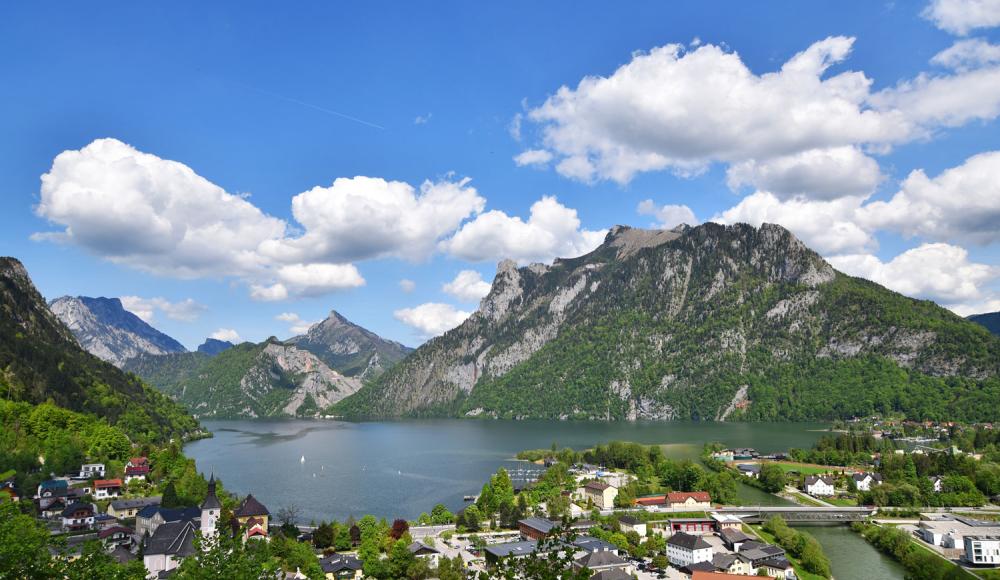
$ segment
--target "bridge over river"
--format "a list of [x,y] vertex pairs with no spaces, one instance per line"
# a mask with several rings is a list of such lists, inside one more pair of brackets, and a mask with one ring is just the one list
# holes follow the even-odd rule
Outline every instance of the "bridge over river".
[[752,523],[764,521],[773,516],[777,515],[789,522],[841,522],[862,521],[874,515],[876,510],[870,507],[819,507],[797,506],[735,506],[733,507],[722,507],[711,511],[740,516],[743,520]]

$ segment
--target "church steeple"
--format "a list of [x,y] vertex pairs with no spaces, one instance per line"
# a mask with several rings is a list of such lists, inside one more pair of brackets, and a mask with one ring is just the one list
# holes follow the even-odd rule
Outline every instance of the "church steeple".
[[213,473],[210,478],[206,497],[201,506],[201,531],[203,536],[207,537],[216,535],[216,526],[221,514],[221,503],[216,495],[216,484]]

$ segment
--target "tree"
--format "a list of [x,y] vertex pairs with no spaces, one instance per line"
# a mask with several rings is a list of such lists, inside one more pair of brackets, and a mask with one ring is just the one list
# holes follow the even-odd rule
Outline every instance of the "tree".
[[181,507],[181,504],[177,495],[176,488],[173,481],[169,481],[164,487],[162,491],[161,506],[165,508],[172,508]]
[[331,547],[334,543],[335,533],[333,526],[327,522],[323,522],[313,531],[313,542],[316,548],[323,549]]
[[464,563],[461,556],[456,556],[453,560],[446,557],[440,557],[436,574],[439,580],[465,580],[464,567]]
[[50,534],[31,517],[20,513],[17,506],[10,502],[0,502],[0,578],[18,579],[23,578],[49,578],[51,560],[48,550]]
[[783,490],[786,484],[786,478],[784,470],[778,465],[774,463],[766,462],[761,465],[759,480],[764,490],[773,493]]
[[386,568],[388,574],[387,578],[391,578],[395,579],[407,577],[407,572],[416,559],[415,555],[409,550],[405,541],[397,540],[390,551]]
[[227,579],[257,579],[274,578],[280,567],[278,563],[270,554],[270,544],[266,542],[243,542],[240,538],[235,539],[222,532],[210,538],[203,538],[199,532],[195,540],[195,553],[185,558],[177,569],[174,577],[180,580],[204,580]]
[[475,532],[480,530],[480,512],[474,504],[467,507],[463,512],[466,528],[470,531]]
[[409,531],[409,525],[407,521],[403,519],[395,519],[389,533],[390,537],[394,540],[399,540]]
[[449,511],[445,505],[439,503],[434,506],[430,515],[431,523],[435,525],[444,525],[452,523],[454,518],[453,514]]

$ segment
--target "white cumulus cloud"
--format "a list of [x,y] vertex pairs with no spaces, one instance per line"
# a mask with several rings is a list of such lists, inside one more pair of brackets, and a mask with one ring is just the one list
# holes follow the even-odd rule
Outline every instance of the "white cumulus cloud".
[[546,165],[553,157],[552,153],[543,149],[530,149],[523,152],[514,157],[514,161],[518,166],[539,165]]
[[397,283],[402,291],[407,294],[413,292],[416,287],[416,283],[412,280],[408,279],[402,279]]
[[923,17],[931,21],[939,28],[953,34],[964,35],[975,29],[997,27],[1000,23],[1000,0],[932,0],[922,13]]
[[306,333],[316,322],[309,322],[302,319],[297,313],[289,312],[284,312],[275,317],[276,320],[288,323],[289,327],[289,332],[295,335],[301,335]]
[[1000,46],[992,44],[981,39],[964,39],[956,42],[950,47],[936,54],[929,62],[943,67],[963,71],[982,66],[1000,63]]
[[479,272],[472,270],[463,270],[457,274],[455,278],[442,286],[442,291],[463,302],[477,302],[488,294],[492,285],[484,280]]
[[242,340],[238,332],[234,329],[220,328],[210,334],[209,338],[223,341],[227,341],[236,344],[241,342]]
[[813,149],[790,155],[759,161],[753,159],[732,164],[727,171],[727,182],[734,191],[743,186],[751,186],[758,190],[768,191],[782,198],[801,196],[824,200],[847,196],[866,195],[874,191],[883,178],[877,162],[863,153],[856,147],[845,146],[822,149]]
[[1000,272],[997,267],[970,261],[967,250],[960,247],[943,243],[928,243],[906,251],[887,262],[869,254],[837,256],[828,258],[832,265],[846,273],[865,278],[906,295],[936,301],[964,315],[973,313],[969,305],[993,299],[986,285],[997,278]]
[[431,337],[440,335],[456,327],[466,320],[473,313],[460,310],[450,305],[441,303],[426,303],[415,307],[399,309],[394,312],[394,317],[405,324],[414,328],[424,337]]
[[657,221],[656,227],[664,229],[669,229],[681,224],[685,224],[693,226],[699,223],[694,213],[687,205],[681,205],[671,204],[659,206],[650,198],[639,203],[637,207],[637,212],[641,215],[649,215],[655,217]]
[[137,296],[121,296],[120,300],[124,308],[137,316],[144,321],[151,324],[156,320],[156,312],[160,312],[170,319],[186,322],[194,321],[208,308],[190,298],[176,302],[172,302],[162,297],[144,298]]
[[526,221],[498,210],[485,212],[468,222],[451,238],[441,243],[440,247],[453,256],[470,261],[498,260],[508,258],[524,263],[535,261],[550,261],[557,257],[568,258],[580,256],[596,248],[604,239],[607,230],[594,231],[583,229],[576,210],[562,205],[555,197],[547,196],[531,205],[530,216]]

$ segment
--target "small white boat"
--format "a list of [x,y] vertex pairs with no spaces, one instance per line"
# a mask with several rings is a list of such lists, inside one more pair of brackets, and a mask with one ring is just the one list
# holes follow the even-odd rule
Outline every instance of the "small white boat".
[[300,463],[304,464],[306,460],[304,455],[302,455],[300,459]]

